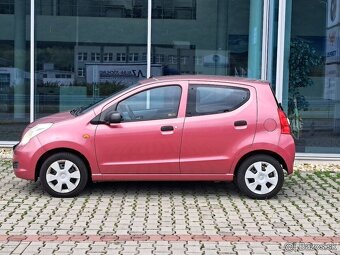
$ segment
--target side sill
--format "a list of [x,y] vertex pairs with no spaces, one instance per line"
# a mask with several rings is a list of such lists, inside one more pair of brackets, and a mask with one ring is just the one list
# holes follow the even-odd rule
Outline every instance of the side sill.
[[115,181],[232,181],[234,174],[106,174],[102,175],[100,174],[96,174],[92,176],[92,181],[96,182]]

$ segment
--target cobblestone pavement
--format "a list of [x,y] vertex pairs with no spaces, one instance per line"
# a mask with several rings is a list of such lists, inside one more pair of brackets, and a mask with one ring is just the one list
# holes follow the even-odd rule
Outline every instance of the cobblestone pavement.
[[[135,254],[202,254],[206,255],[225,254],[340,254],[340,172],[330,168],[323,171],[298,171],[292,176],[287,177],[282,191],[274,199],[257,201],[249,199],[240,194],[233,184],[206,182],[123,182],[91,184],[82,195],[76,198],[65,199],[53,198],[43,192],[39,182],[34,183],[16,178],[12,172],[10,159],[0,159],[0,254],[120,254],[124,255]],[[304,169],[302,164],[298,169]]]

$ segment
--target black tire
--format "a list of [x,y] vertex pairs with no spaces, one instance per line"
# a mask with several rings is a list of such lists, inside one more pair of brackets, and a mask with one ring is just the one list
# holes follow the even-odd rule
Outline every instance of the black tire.
[[[79,195],[83,190],[87,184],[89,178],[88,174],[88,170],[85,164],[81,158],[71,153],[61,152],[52,155],[46,159],[43,163],[41,167],[39,176],[42,186],[46,192],[55,197],[73,197]],[[47,179],[47,176],[52,177],[49,182]],[[58,191],[60,186],[60,192]],[[52,164],[54,165],[52,168]]]
[[[281,189],[283,185],[284,180],[284,176],[283,169],[279,162],[274,158],[270,156],[266,155],[259,154],[247,158],[242,162],[237,171],[236,180],[237,185],[241,192],[251,198],[258,199],[266,199],[271,198],[277,194]],[[258,171],[260,167],[261,171]],[[253,164],[257,163],[256,166]]]

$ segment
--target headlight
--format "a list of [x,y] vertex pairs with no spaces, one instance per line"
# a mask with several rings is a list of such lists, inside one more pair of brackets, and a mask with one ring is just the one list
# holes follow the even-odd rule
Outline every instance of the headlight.
[[44,124],[39,124],[28,130],[23,137],[20,143],[22,145],[23,145],[27,144],[30,140],[30,139],[44,131],[51,127],[54,124],[52,123],[42,123]]

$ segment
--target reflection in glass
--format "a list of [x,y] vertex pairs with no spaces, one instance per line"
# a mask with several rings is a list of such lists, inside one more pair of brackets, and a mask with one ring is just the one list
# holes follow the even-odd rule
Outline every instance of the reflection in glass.
[[0,46],[0,141],[14,141],[19,140],[21,133],[26,125],[29,121],[29,60],[28,47],[29,43],[26,39],[29,32],[25,30],[28,27],[26,13],[26,6],[30,1],[19,0],[15,1],[6,1],[2,0],[0,3],[0,21],[1,25]]
[[[153,1],[152,17],[157,18],[152,20],[152,63],[161,66],[163,71],[163,75],[188,74],[203,74],[239,76],[260,78],[262,30],[262,15],[263,1],[259,0],[252,1],[246,0],[235,0],[191,1],[187,0],[167,1]],[[174,14],[172,13],[180,10],[181,15]]]
[[[298,152],[319,153],[340,153],[340,120],[339,108],[340,62],[339,46],[340,16],[340,6],[336,13],[338,17],[331,18],[332,11],[331,8],[333,0],[329,0],[328,3],[317,1],[297,0],[299,1],[292,1],[292,19],[289,62],[289,96],[283,99],[288,103],[288,112],[296,142]],[[303,24],[300,20],[304,20]]]
[[[61,0],[57,1],[36,1],[37,16],[36,39],[37,37],[36,60],[36,118],[53,113],[70,110],[83,105],[88,105],[98,100],[135,83],[139,80],[146,78],[146,46],[147,26],[146,22],[147,0],[140,0],[130,1],[126,0],[116,1],[106,1],[102,0],[92,1]],[[61,16],[76,16],[74,17],[63,17]],[[162,73],[158,70],[158,76]]]
[[130,97],[118,103],[117,107],[117,111],[121,113],[124,122],[135,121],[142,121],[162,119],[175,118],[177,117],[178,111],[181,95],[181,90],[180,86],[172,85],[174,86],[166,86],[152,89],[141,92]]
[[152,18],[155,19],[196,19],[196,0],[188,0],[184,1],[172,0],[153,0],[152,3]]
[[108,0],[57,0],[59,1],[51,0],[36,1],[36,11],[38,15],[55,16],[67,16],[90,17],[104,17],[127,18],[147,18],[147,1],[141,0],[132,0],[128,1],[124,0],[114,0],[116,1]]

